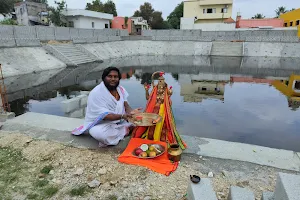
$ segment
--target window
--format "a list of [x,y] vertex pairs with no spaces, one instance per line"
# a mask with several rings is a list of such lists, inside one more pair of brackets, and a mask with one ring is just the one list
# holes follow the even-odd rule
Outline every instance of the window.
[[227,8],[222,8],[221,11],[221,13],[227,13],[227,11],[228,13]]
[[208,8],[206,12],[209,13],[216,13],[216,8]]
[[300,25],[300,20],[297,20],[296,22],[296,26]]
[[109,27],[109,25],[107,24],[105,24],[105,28],[108,29]]
[[294,21],[290,22],[290,26],[293,26],[293,22]]
[[73,21],[69,21],[69,27],[74,27],[74,22]]
[[94,28],[94,22],[92,22],[92,28]]
[[216,8],[213,8],[213,13],[216,13]]
[[287,23],[284,23],[284,27],[287,27]]
[[206,9],[203,9],[203,14],[207,13],[206,12]]

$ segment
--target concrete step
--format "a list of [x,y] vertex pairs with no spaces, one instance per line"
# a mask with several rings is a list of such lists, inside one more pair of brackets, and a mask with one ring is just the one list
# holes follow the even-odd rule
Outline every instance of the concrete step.
[[283,173],[279,173],[277,179],[274,195],[274,200],[299,200],[300,198],[300,176],[298,175],[287,174]]
[[253,192],[247,189],[234,186],[233,185],[230,189],[229,196],[228,195],[228,200],[255,200],[255,197]]
[[272,192],[263,192],[261,200],[274,200],[274,193]]
[[82,59],[80,58],[78,59],[74,60],[76,59],[72,60],[72,61],[77,64],[78,63],[88,62],[92,62],[96,61],[93,59]]
[[202,178],[200,182],[201,183],[195,184],[190,181],[189,182],[187,192],[187,200],[217,200],[217,198],[210,181],[210,179],[204,178]]

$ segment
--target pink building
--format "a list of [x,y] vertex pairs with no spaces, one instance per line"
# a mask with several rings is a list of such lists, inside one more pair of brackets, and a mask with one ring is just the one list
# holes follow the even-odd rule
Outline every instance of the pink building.
[[283,19],[275,18],[257,19],[241,19],[241,16],[237,16],[236,24],[236,28],[250,28],[267,27],[274,27],[272,28],[279,27],[284,27],[284,21]]
[[125,21],[125,17],[114,17],[114,19],[112,21],[111,28],[114,29],[126,30],[127,29],[130,35],[132,32],[132,21],[129,17],[126,24]]

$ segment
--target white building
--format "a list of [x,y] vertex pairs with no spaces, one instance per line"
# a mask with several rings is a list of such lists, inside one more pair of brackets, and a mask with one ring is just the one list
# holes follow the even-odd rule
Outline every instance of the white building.
[[149,26],[147,20],[144,20],[143,17],[132,17],[129,19],[131,19],[133,24],[132,29],[133,29],[132,32],[134,33],[141,34],[142,30],[148,30],[149,28]]
[[110,19],[111,21],[113,19],[113,15],[104,13],[78,9],[70,9],[63,11],[63,15],[67,18],[68,24],[69,22],[68,26],[76,28],[95,29],[101,29],[110,28]]

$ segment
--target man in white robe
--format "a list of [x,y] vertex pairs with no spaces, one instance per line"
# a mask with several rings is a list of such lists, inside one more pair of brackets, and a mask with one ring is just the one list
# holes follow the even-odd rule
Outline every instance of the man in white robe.
[[128,103],[127,99],[129,95],[125,89],[121,86],[119,86],[121,75],[119,69],[114,67],[110,67],[105,69],[102,75],[102,82],[91,91],[88,98],[86,113],[85,119],[84,126],[74,130],[73,133],[75,135],[79,135],[85,132],[89,132],[92,137],[99,141],[99,147],[103,147],[111,145],[116,145],[127,135],[132,124],[128,123],[128,118],[132,116],[134,113],[138,113],[140,109],[132,110]]

